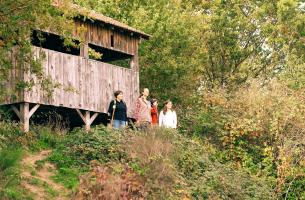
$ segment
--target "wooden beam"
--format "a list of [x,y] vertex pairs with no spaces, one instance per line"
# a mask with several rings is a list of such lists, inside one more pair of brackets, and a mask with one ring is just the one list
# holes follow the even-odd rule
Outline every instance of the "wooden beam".
[[90,129],[90,127],[94,120],[95,120],[99,113],[94,113],[91,117],[90,111],[85,111],[85,114],[84,114],[78,109],[76,109],[77,112],[83,121],[84,122],[86,131],[89,131]]
[[29,118],[33,115],[36,110],[37,112],[37,110],[40,106],[41,105],[37,104],[29,111]]
[[132,57],[130,61],[130,68],[135,71],[138,71],[138,58],[137,53],[133,56]]
[[79,109],[76,109],[77,112],[83,121],[85,124],[86,122],[86,120],[82,113]]
[[24,103],[20,103],[19,106],[20,107],[18,110],[16,106],[12,105],[11,107],[18,117],[20,121],[21,127],[24,132],[28,132],[29,130],[29,122],[30,118],[39,107],[41,105],[37,104],[30,110],[30,106],[28,102],[27,104],[26,102]]
[[90,119],[90,126],[93,122],[97,117],[99,113],[94,113],[92,117]]
[[21,116],[20,120],[22,127],[22,128],[24,132],[28,132],[29,130],[29,103],[21,103],[20,106],[20,112]]
[[81,44],[80,49],[80,56],[81,56],[88,59],[89,57],[89,47],[88,43],[83,43],[85,44]]
[[20,119],[21,119],[21,115],[19,109],[15,108],[17,107],[13,105],[11,107],[18,117]]
[[85,130],[88,131],[90,130],[90,124],[91,126],[90,121],[90,111],[85,111],[85,120],[86,118],[85,125]]

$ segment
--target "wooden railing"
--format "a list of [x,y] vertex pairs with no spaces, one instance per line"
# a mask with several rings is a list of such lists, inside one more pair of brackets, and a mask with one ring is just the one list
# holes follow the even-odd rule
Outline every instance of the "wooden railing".
[[127,104],[129,116],[133,109],[135,101],[139,93],[139,73],[131,69],[124,68],[109,64],[72,55],[41,48],[33,47],[36,58],[41,58],[45,56],[45,58],[42,64],[44,75],[52,81],[52,83],[58,86],[53,91],[51,97],[47,92],[43,90],[36,76],[32,75],[25,75],[25,81],[33,81],[36,85],[30,90],[24,92],[24,102],[34,103],[80,109],[97,112],[107,112],[109,102],[113,97],[113,91],[119,90],[123,91],[125,103]]

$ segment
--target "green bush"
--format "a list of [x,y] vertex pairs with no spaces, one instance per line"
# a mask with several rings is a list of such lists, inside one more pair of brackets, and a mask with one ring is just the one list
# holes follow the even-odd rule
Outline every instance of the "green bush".
[[9,147],[10,148],[2,149],[0,152],[0,172],[4,172],[9,169],[17,165],[17,163],[21,160],[22,154],[22,150],[17,148]]
[[193,138],[193,139],[182,136],[175,138],[175,148],[173,160],[176,166],[177,171],[179,172],[183,180],[181,187],[185,189],[193,199],[207,199],[211,198],[228,199],[258,199],[261,197],[264,199],[271,199],[272,193],[272,181],[270,181],[264,177],[259,177],[253,176],[246,171],[245,169],[234,166],[231,162],[227,162],[221,163],[218,155],[219,153],[217,149],[207,142],[203,142],[197,138]]
[[212,90],[205,90],[202,96],[201,103],[202,108],[199,108],[193,118],[193,125],[190,130],[191,132],[196,126],[196,135],[200,135],[202,140],[210,142],[217,150],[215,155],[222,164],[233,162],[240,170],[248,172],[252,176],[265,177],[261,179],[268,179],[273,180],[274,194],[274,198],[281,198],[282,194],[289,188],[290,193],[286,196],[298,196],[300,192],[299,184],[291,184],[287,177],[294,177],[297,170],[300,177],[304,177],[304,173],[305,162],[300,162],[305,156],[304,148],[305,134],[305,117],[304,97],[303,92],[291,89],[284,83],[277,80],[271,80],[267,83],[263,85],[261,80],[252,80],[245,85],[234,90],[230,90],[221,88],[215,88]]
[[82,129],[75,129],[71,132],[66,135],[58,144],[53,154],[49,159],[54,162],[60,166],[66,167],[67,165],[82,166],[89,166],[90,161],[95,160],[105,163],[111,161],[118,161],[125,157],[125,155],[119,145],[120,143],[120,134],[116,132],[112,132],[103,127],[97,127],[88,132],[87,132]]
[[4,121],[6,122],[11,120],[13,113],[12,109],[8,108],[10,107],[4,106],[0,106],[0,121]]
[[57,174],[51,178],[56,182],[62,183],[66,188],[74,190],[78,185],[79,181],[79,178],[82,173],[79,169],[75,168],[69,168],[61,167],[63,168],[59,168]]
[[32,135],[31,141],[30,141],[28,145],[31,151],[39,151],[45,149],[51,149],[56,147],[56,146],[60,141],[60,140],[64,138],[64,134],[62,132],[58,131],[57,132],[53,130],[48,126],[33,126],[30,134]]
[[19,148],[12,147],[8,147],[0,150],[0,197],[1,197],[5,199],[20,199],[20,200],[25,198],[25,193],[23,193],[23,189],[20,186],[20,175],[19,162],[21,161],[22,155],[22,150]]
[[11,145],[12,146],[21,146],[22,144],[22,140],[20,140],[24,135],[24,134],[20,129],[18,124],[10,122],[6,122],[0,121],[0,148],[3,148]]

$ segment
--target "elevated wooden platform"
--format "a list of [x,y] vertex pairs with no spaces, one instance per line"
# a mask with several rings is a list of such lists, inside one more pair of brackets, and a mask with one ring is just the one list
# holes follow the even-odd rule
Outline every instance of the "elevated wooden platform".
[[[106,113],[108,108],[109,103],[113,98],[113,92],[117,90],[123,91],[124,99],[128,108],[128,115],[131,116],[135,102],[139,93],[139,72],[133,68],[124,68],[90,59],[41,48],[37,47],[33,47],[33,52],[36,58],[43,58],[42,69],[44,76],[51,80],[56,85],[51,95],[44,91],[39,83],[39,79],[24,68],[14,68],[9,75],[8,80],[7,87],[13,90],[18,83],[24,82],[33,83],[33,87],[20,91],[13,96],[8,97],[1,105],[14,104],[13,108],[23,124],[25,124],[25,130],[28,130],[28,121],[31,116],[40,105],[48,105],[58,107],[64,107],[76,110],[88,129],[99,113]],[[34,106],[30,108],[29,103]],[[19,107],[15,105],[20,104]]]

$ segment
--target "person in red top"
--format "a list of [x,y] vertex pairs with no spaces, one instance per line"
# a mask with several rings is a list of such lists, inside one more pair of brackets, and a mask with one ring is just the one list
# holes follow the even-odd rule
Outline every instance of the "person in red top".
[[152,125],[158,125],[158,103],[157,99],[153,99],[151,100],[152,108],[151,106],[151,111]]

